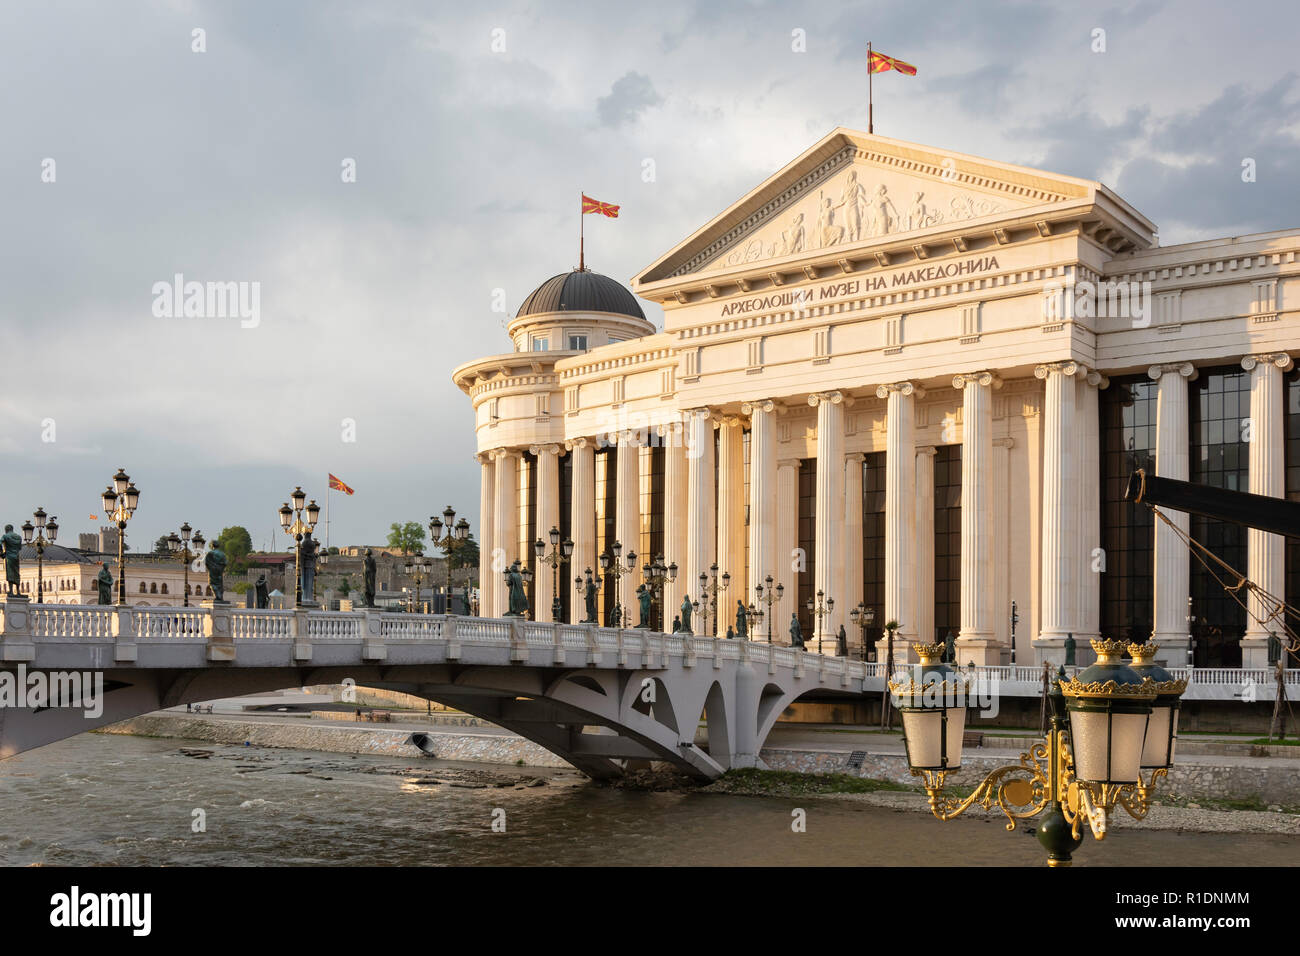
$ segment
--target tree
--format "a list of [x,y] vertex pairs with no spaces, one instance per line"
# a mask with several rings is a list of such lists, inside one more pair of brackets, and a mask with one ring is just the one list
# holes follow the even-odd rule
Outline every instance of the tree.
[[247,569],[247,557],[252,549],[252,541],[250,533],[242,526],[231,526],[222,530],[214,543],[227,555],[230,573],[241,573]]
[[167,553],[169,549],[168,541],[169,535],[161,535],[156,541],[153,548],[155,553]]
[[479,563],[479,545],[471,533],[462,541],[453,540],[450,544],[445,537],[439,543],[439,547],[446,557],[449,570],[457,570],[465,568],[476,568]]
[[404,524],[397,522],[391,524],[387,540],[387,547],[400,550],[403,555],[419,550],[425,537],[425,531],[421,522],[409,521]]

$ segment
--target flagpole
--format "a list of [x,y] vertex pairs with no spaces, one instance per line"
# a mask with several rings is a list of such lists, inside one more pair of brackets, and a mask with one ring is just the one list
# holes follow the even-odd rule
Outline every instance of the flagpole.
[[331,483],[327,478],[327,490],[325,512],[326,538],[326,553],[328,556],[329,550],[329,535],[330,531],[329,514],[330,493],[331,489]]
[[869,119],[868,130],[869,134],[873,134],[873,81],[874,73],[872,61],[872,44],[869,40],[868,47],[869,92]]
[[585,251],[584,247],[585,241],[584,231],[585,219],[585,215],[583,212],[583,203],[581,199],[582,194],[580,194],[580,258],[578,271],[585,271]]

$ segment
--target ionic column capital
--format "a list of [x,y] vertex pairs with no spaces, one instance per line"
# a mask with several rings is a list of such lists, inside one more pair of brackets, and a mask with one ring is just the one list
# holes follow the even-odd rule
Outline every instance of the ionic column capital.
[[1070,378],[1080,375],[1081,370],[1086,372],[1078,362],[1070,360],[1043,364],[1036,367],[1034,371],[1035,377],[1041,380],[1046,380],[1051,373],[1058,373]]
[[593,443],[586,437],[579,437],[572,439],[566,440],[565,445],[566,449],[571,451],[584,449]]
[[491,460],[495,461],[510,457],[519,457],[520,453],[518,449],[504,448],[490,449],[486,454]]
[[981,371],[970,373],[959,373],[953,377],[952,384],[955,389],[961,390],[967,385],[973,384],[997,389],[1002,387],[1004,381],[993,371]]
[[1295,364],[1290,354],[1283,353],[1258,353],[1245,356],[1241,361],[1241,367],[1247,371],[1251,371],[1258,365],[1273,365],[1283,372],[1289,371]]
[[776,403],[769,399],[744,402],[741,407],[742,411],[745,415],[752,415],[757,412],[773,413],[776,408]]
[[914,395],[918,398],[924,398],[925,394],[924,388],[910,381],[892,383],[879,385],[876,390],[876,398],[887,399],[891,393],[897,393],[904,396]]
[[779,460],[777,464],[778,469],[785,468],[791,468],[797,471],[797,470],[801,468],[801,459],[796,458],[794,459],[787,459]]
[[937,455],[937,446],[919,446],[914,450],[917,457],[925,456],[930,457]]
[[476,453],[475,457],[476,461],[482,465],[487,465],[492,463],[494,459],[492,453],[490,451],[484,452]]
[[1015,446],[1015,441],[1013,437],[1009,436],[1005,437],[992,439],[992,445],[995,447],[1001,447],[1009,449]]
[[529,449],[530,453],[537,457],[543,454],[554,455],[558,457],[563,454],[563,450],[559,444],[551,443],[542,445],[532,445]]
[[1167,363],[1152,365],[1147,372],[1150,379],[1157,381],[1166,374],[1177,374],[1184,378],[1191,380],[1197,376],[1196,368],[1189,361],[1180,363]]
[[1084,380],[1087,384],[1100,390],[1106,389],[1109,384],[1109,378],[1095,370],[1089,370]]
[[838,390],[830,390],[832,391],[817,392],[811,393],[808,397],[808,402],[809,406],[816,407],[824,403],[835,405],[843,404],[848,406],[854,403],[852,397]]

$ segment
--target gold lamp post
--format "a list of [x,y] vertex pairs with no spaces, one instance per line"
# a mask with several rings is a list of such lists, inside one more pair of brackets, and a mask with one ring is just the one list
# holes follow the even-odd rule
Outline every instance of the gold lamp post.
[[[663,607],[663,591],[666,584],[675,582],[678,571],[678,567],[675,562],[665,565],[663,555],[658,555],[649,563],[642,566],[643,585],[650,590],[652,595],[652,607],[658,606],[660,613],[660,631],[666,631],[667,617],[667,609]],[[653,621],[647,620],[645,627],[650,628]]]
[[562,602],[558,580],[558,572],[561,564],[567,564],[571,557],[574,549],[574,542],[569,538],[561,539],[561,533],[558,528],[553,526],[549,533],[550,549],[548,553],[546,543],[540,538],[536,539],[534,546],[534,555],[538,562],[552,567],[553,576],[553,597],[551,610],[553,623],[562,623]]
[[809,597],[805,603],[806,609],[813,614],[816,626],[819,655],[823,652],[822,647],[823,638],[825,631],[825,619],[832,613],[834,602],[833,598],[825,596],[824,591],[819,589],[813,597]]
[[630,618],[630,612],[622,605],[619,583],[622,577],[635,571],[637,556],[635,552],[629,552],[625,565],[622,559],[623,545],[616,539],[608,550],[599,556],[599,563],[602,575],[608,575],[614,577],[615,606],[612,612],[613,626],[621,629]]
[[773,584],[773,576],[767,575],[763,584],[756,584],[754,590],[757,600],[766,606],[766,611],[759,609],[758,614],[758,621],[760,625],[765,616],[767,620],[767,641],[771,645],[773,633],[773,617],[772,606],[783,598],[784,586],[780,583]]
[[707,574],[703,570],[699,574],[699,583],[701,595],[698,603],[702,614],[702,634],[707,637],[709,630],[707,622],[712,617],[717,628],[717,610],[719,593],[728,591],[730,582],[730,573],[724,571],[719,580],[719,566],[713,562]]
[[[191,537],[191,528],[186,521],[180,528],[179,536],[174,532],[169,535],[167,539],[168,549],[179,558],[183,566],[184,595],[183,606],[190,607],[189,596],[188,575],[191,563],[201,555],[206,540],[200,531],[194,530]],[[191,551],[189,546],[192,540],[195,550]]]
[[875,617],[875,608],[866,606],[864,602],[860,602],[857,606],[850,611],[850,620],[860,629],[862,646],[862,659],[865,663],[868,659],[868,654],[866,634],[874,625]]
[[55,543],[59,526],[55,517],[48,517],[42,506],[33,513],[34,526],[31,521],[25,521],[21,528],[24,543],[34,545],[37,554],[38,577],[37,604],[43,603],[43,552],[46,546]]
[[295,538],[295,607],[302,606],[301,552],[304,538],[313,531],[318,521],[320,509],[314,499],[306,505],[307,496],[298,485],[291,495],[292,509],[288,503],[284,503],[278,513],[283,531]]
[[139,492],[123,469],[119,468],[117,472],[112,478],[112,483],[102,495],[102,508],[107,518],[118,525],[118,555],[117,559],[118,577],[118,587],[117,606],[124,606],[126,602],[125,547],[125,530],[138,505]]
[[423,613],[422,591],[424,583],[430,576],[432,572],[432,562],[420,551],[416,551],[408,560],[404,566],[405,573],[415,581],[415,587],[411,597],[408,601],[408,612],[415,613],[418,609]]
[[[1125,645],[1121,642],[1095,640],[1097,662],[1068,681],[1061,667],[1049,695],[1051,722],[1046,741],[1034,744],[1016,763],[992,770],[967,798],[945,794],[946,777],[960,768],[968,692],[967,677],[941,661],[943,644],[917,645],[920,662],[888,683],[902,717],[908,761],[912,774],[922,778],[932,812],[939,820],[951,820],[977,804],[988,810],[995,806],[1007,817],[1006,830],[1015,830],[1018,821],[1042,815],[1036,836],[1047,851],[1049,866],[1067,866],[1083,840],[1082,827],[1085,822],[1098,841],[1106,836],[1109,816],[1118,805],[1137,820],[1146,817],[1156,785],[1172,765],[1177,731],[1178,703],[1187,685],[1151,661],[1158,645]],[[1135,657],[1132,667],[1121,660],[1126,648]]]

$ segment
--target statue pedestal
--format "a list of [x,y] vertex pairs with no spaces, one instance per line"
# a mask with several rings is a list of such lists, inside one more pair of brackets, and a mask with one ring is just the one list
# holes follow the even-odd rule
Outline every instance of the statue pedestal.
[[31,638],[31,620],[28,611],[29,600],[25,596],[18,594],[6,594],[0,601],[0,660],[6,661],[27,662],[33,661],[35,648]]

